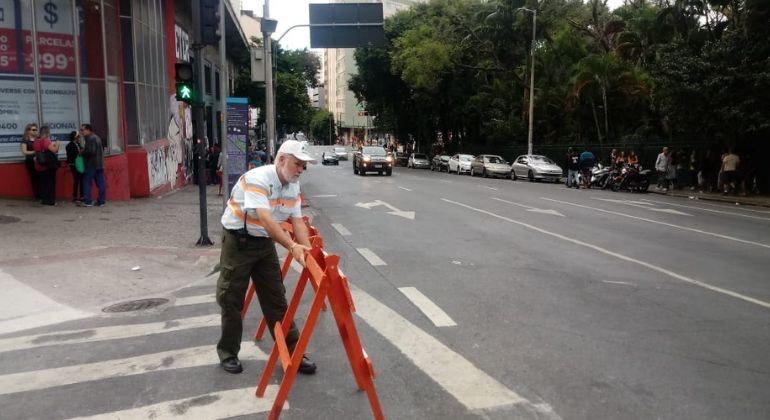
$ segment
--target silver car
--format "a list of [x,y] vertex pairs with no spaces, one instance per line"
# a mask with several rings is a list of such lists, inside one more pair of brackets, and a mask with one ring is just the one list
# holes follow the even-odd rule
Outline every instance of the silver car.
[[430,168],[431,164],[426,154],[418,153],[412,153],[408,159],[407,167],[414,168],[421,168],[426,169]]
[[507,178],[511,172],[511,167],[500,155],[488,155],[486,154],[477,156],[470,164],[470,176],[480,175],[483,177],[492,177],[490,176]]
[[344,147],[334,147],[333,151],[339,160],[348,160],[348,152],[346,148]]
[[532,182],[536,180],[547,180],[555,182],[560,182],[563,174],[562,168],[546,156],[538,155],[523,155],[516,158],[512,166],[511,173],[512,179],[525,178]]
[[454,172],[458,174],[465,173],[470,173],[471,167],[471,163],[475,157],[473,155],[465,154],[456,154],[450,158],[448,164],[447,172]]

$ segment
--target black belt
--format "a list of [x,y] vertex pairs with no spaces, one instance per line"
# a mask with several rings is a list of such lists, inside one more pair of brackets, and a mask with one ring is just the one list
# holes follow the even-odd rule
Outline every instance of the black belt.
[[251,235],[247,233],[242,229],[223,229],[227,232],[233,235],[235,235],[239,237],[243,237],[249,240],[270,240],[273,238],[263,236],[259,236],[259,237]]

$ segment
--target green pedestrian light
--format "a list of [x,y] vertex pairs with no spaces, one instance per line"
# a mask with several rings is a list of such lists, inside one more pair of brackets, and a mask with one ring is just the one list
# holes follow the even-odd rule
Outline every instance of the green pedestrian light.
[[182,101],[190,104],[194,102],[195,98],[194,92],[190,83],[188,82],[177,82],[176,85],[176,98],[178,101]]

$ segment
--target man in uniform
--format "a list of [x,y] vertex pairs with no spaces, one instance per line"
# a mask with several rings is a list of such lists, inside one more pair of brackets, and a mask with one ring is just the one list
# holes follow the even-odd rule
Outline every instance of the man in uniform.
[[[308,162],[315,164],[316,160],[307,153],[306,146],[295,140],[285,140],[278,151],[275,164],[257,167],[243,174],[234,186],[227,206],[221,220],[224,230],[220,261],[220,274],[217,285],[217,301],[221,308],[221,323],[222,333],[217,348],[222,368],[229,373],[240,373],[243,369],[238,357],[242,335],[241,312],[250,277],[254,283],[257,297],[271,335],[277,321],[282,321],[288,306],[274,242],[278,242],[291,252],[294,259],[304,265],[304,253],[310,249],[309,236],[301,214],[300,190],[298,180]],[[286,336],[287,347],[292,353],[299,336],[298,330],[293,322]],[[317,367],[304,355],[299,369],[300,373],[313,374]],[[279,225],[287,219],[291,222],[297,243]]]

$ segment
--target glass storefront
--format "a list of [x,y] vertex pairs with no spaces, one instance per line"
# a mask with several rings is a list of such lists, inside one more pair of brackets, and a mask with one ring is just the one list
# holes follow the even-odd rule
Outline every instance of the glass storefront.
[[54,138],[66,141],[70,132],[76,131],[81,123],[90,123],[104,141],[109,153],[120,153],[125,145],[123,120],[122,93],[120,87],[122,61],[117,0],[0,0],[0,162],[21,161],[19,145],[24,127],[28,122],[50,126]]

